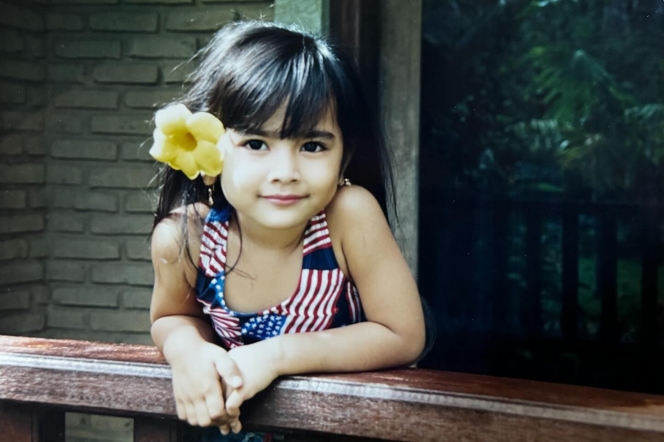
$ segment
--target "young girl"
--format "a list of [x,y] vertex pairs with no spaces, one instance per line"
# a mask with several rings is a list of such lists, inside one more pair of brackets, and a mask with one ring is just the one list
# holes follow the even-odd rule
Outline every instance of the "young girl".
[[171,366],[178,418],[197,426],[218,426],[223,435],[240,432],[239,406],[265,388],[279,376],[317,372],[361,371],[408,365],[422,353],[425,341],[425,326],[418,290],[386,221],[386,187],[391,190],[390,171],[380,133],[364,99],[356,70],[348,57],[322,39],[273,24],[252,22],[229,25],[220,31],[204,51],[202,63],[193,76],[193,85],[182,102],[157,113],[153,156],[172,165],[166,168],[151,242],[155,281],[151,310],[153,339]]

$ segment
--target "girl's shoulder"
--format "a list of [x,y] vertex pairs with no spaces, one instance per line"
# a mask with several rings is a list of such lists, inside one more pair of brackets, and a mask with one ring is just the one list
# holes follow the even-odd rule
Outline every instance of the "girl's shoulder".
[[346,256],[352,247],[362,247],[362,240],[357,240],[366,237],[365,232],[379,226],[387,226],[387,221],[377,200],[369,191],[360,186],[352,185],[339,188],[330,204],[325,209],[326,218],[334,252],[338,263],[345,275],[350,276]]
[[366,189],[357,185],[343,186],[339,188],[330,204],[326,208],[326,215],[328,222],[342,228],[344,227],[351,227],[360,223],[363,225],[369,225],[374,222],[385,222],[385,218],[378,202],[374,196]]

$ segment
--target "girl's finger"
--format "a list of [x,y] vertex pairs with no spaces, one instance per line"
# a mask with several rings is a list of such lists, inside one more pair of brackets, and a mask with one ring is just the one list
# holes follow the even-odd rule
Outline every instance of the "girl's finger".
[[209,426],[211,423],[210,415],[209,415],[207,406],[205,401],[201,400],[197,400],[194,405],[196,410],[197,416],[197,422],[199,426],[204,427]]
[[230,427],[233,433],[239,433],[242,429],[242,425],[239,419],[235,419],[230,423]]
[[216,421],[222,419],[226,419],[227,415],[223,399],[220,391],[219,394],[215,395],[210,394],[205,397],[206,404],[209,415],[212,421]]
[[189,424],[193,426],[197,426],[198,424],[197,415],[195,407],[193,403],[191,402],[186,402],[185,405],[186,415],[186,419]]
[[228,424],[224,424],[219,427],[219,429],[222,435],[226,436],[227,435],[230,433],[230,427]]
[[243,402],[243,398],[241,394],[238,390],[234,390],[228,397],[226,401],[226,411],[229,416],[234,417],[238,417],[240,414],[240,407]]
[[178,418],[179,419],[185,421],[187,420],[187,415],[185,406],[183,402],[179,400],[176,400],[176,410]]

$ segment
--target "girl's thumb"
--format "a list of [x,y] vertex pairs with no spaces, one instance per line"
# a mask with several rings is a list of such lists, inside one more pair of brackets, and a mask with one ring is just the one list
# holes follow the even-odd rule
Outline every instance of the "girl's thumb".
[[221,377],[227,385],[235,389],[241,387],[243,383],[243,380],[235,363],[231,358],[226,356],[218,359],[215,364],[218,372]]
[[229,414],[233,414],[240,411],[238,410],[242,404],[243,400],[241,394],[235,389],[226,400],[226,408],[229,412]]

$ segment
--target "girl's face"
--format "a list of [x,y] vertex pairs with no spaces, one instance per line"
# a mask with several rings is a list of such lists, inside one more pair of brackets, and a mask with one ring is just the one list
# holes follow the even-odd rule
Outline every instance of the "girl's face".
[[302,225],[329,204],[336,192],[339,178],[343,149],[342,135],[333,113],[328,111],[311,132],[298,139],[281,139],[277,136],[282,125],[284,112],[283,106],[264,126],[258,133],[243,133],[229,128],[221,141],[224,157],[224,166],[221,178],[221,186],[226,198],[239,214],[265,227],[276,229],[285,229]]

